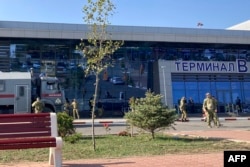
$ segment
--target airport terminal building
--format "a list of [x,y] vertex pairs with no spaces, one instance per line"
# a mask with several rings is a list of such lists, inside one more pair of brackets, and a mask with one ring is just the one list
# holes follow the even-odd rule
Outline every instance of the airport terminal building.
[[[209,92],[219,100],[219,111],[224,113],[226,105],[235,103],[235,100],[238,96],[246,109],[250,106],[250,20],[240,24],[224,30],[218,29],[190,28],[152,27],[126,26],[109,26],[108,30],[112,35],[112,40],[124,40],[124,45],[113,55],[116,64],[114,67],[107,69],[110,76],[122,76],[126,74],[130,80],[123,89],[122,92],[126,92],[127,99],[132,96],[141,97],[147,88],[163,95],[163,102],[167,105],[172,108],[178,105],[178,100],[184,96],[189,100],[190,96],[198,107],[194,112],[201,112],[200,106],[202,103],[206,92]],[[0,21],[0,71],[21,71],[30,66],[35,67],[41,65],[36,71],[41,72],[48,69],[44,65],[50,64],[55,67],[50,74],[64,78],[71,77],[73,75],[65,75],[71,64],[83,65],[84,61],[81,54],[76,50],[76,46],[80,43],[80,39],[86,40],[86,34],[88,30],[88,25],[77,24],[43,23],[33,22]],[[121,90],[112,93],[118,95]],[[136,88],[130,92],[131,87]],[[101,88],[105,90],[106,86]],[[66,68],[59,68],[62,66]]]

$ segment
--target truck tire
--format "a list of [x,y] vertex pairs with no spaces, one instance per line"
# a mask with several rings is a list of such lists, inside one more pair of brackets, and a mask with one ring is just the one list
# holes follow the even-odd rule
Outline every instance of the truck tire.
[[54,112],[53,108],[49,106],[45,106],[43,112],[46,113]]

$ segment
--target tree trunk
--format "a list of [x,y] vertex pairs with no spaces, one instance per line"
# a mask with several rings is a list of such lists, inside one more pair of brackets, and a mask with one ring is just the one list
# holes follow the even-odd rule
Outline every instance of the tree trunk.
[[93,148],[94,152],[96,149],[95,134],[95,127],[94,122],[95,118],[96,102],[98,98],[97,95],[98,97],[99,82],[99,75],[100,74],[96,73],[96,81],[95,88],[95,92],[93,100],[92,109],[92,136]]
[[155,134],[153,129],[151,132],[152,138],[153,140],[155,138]]

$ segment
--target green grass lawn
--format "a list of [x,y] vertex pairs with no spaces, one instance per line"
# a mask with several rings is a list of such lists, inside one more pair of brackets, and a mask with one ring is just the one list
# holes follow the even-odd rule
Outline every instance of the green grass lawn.
[[[141,134],[133,137],[125,136],[112,135],[96,136],[96,151],[93,151],[92,141],[91,137],[84,137],[78,142],[74,144],[71,144],[67,142],[64,142],[63,151],[63,160],[85,159],[96,158],[112,158],[119,157],[142,156],[172,154],[201,153],[222,152],[225,150],[250,150],[250,143],[239,143],[222,140],[211,140],[200,138],[180,137],[176,137],[168,136],[164,134],[157,134],[155,139],[151,139],[151,135],[147,134]],[[38,149],[16,150],[0,150],[0,163],[31,161],[35,162],[40,161],[48,161],[49,148],[44,149]]]

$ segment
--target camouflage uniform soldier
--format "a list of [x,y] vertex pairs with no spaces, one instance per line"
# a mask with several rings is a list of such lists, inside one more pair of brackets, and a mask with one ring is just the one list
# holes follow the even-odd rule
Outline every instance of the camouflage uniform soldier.
[[180,106],[179,106],[181,113],[181,120],[182,122],[187,121],[187,110],[186,112],[187,105],[185,97],[182,97],[180,102]]
[[211,97],[214,99],[215,103],[216,111],[215,109],[214,115],[214,119],[216,123],[217,128],[218,127],[222,125],[220,124],[217,112],[217,107],[218,103],[217,99],[213,96]]
[[79,118],[78,108],[78,104],[76,100],[75,98],[71,104],[73,109],[73,114],[74,120],[76,118],[75,115],[77,115],[78,120]]
[[208,125],[209,128],[213,127],[211,125],[211,121],[213,120],[215,126],[219,127],[220,124],[219,123],[217,115],[217,101],[216,99],[212,97],[210,93],[206,93],[206,97],[203,102],[203,111],[205,111],[207,119],[206,118]]
[[43,102],[41,102],[39,97],[37,97],[36,102],[35,100],[32,104],[32,108],[33,106],[35,110],[35,113],[41,113],[43,110],[44,106]]

